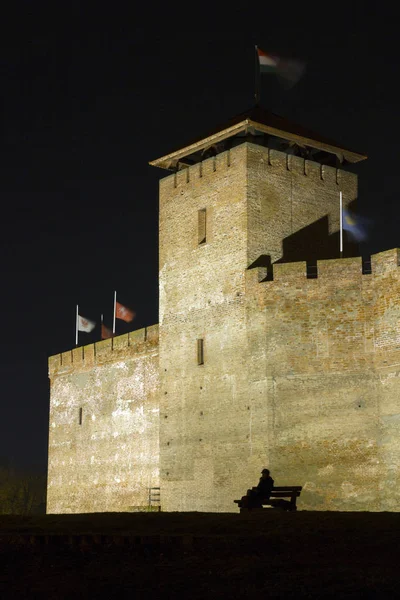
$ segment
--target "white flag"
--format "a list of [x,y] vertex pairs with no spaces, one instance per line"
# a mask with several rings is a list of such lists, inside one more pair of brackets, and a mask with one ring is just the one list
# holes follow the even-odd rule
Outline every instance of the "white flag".
[[96,325],[96,323],[85,318],[79,315],[78,316],[78,330],[80,331],[87,332],[91,332],[94,328]]

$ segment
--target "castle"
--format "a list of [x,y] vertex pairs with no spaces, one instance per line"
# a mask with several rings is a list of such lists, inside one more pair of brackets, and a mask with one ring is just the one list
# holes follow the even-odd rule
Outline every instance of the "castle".
[[149,510],[238,512],[233,501],[258,481],[262,467],[269,467],[277,485],[304,485],[298,508],[309,510],[398,510],[400,503],[400,286],[398,249],[373,255],[368,265],[359,257],[339,258],[339,191],[345,208],[357,199],[357,176],[344,168],[366,158],[256,107],[188,146],[150,163],[170,172],[160,181],[159,254],[159,324],[53,356],[48,360],[51,385],[47,512],[52,513]]

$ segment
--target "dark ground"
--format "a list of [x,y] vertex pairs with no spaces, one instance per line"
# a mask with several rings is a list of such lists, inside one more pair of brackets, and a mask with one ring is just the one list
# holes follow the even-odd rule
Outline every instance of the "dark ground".
[[355,513],[309,512],[286,513],[265,509],[262,513],[234,514],[182,513],[55,515],[28,517],[0,516],[0,598],[147,598],[232,598],[236,599],[247,598],[393,598],[399,596],[400,574],[398,550],[400,513]]

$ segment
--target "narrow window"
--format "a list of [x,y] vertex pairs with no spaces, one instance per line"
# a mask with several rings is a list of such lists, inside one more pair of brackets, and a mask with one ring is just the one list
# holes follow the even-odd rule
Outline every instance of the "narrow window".
[[363,257],[362,260],[362,274],[372,274],[372,268],[371,257],[370,255],[366,257]]
[[204,340],[202,339],[198,339],[197,342],[197,357],[198,365],[203,365],[204,363]]
[[200,245],[206,243],[206,209],[202,209],[198,211],[198,244]]
[[307,278],[310,279],[317,279],[318,277],[318,271],[317,262],[315,261],[307,261],[306,264],[306,270]]
[[82,406],[79,410],[79,425],[82,425],[82,417],[83,411]]

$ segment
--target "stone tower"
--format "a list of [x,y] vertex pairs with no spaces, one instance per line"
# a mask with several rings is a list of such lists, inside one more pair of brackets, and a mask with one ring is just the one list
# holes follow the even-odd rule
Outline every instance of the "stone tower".
[[[243,473],[256,474],[271,461],[271,428],[269,410],[272,381],[260,335],[265,335],[265,312],[262,306],[254,311],[254,297],[249,274],[255,266],[258,278],[272,279],[273,263],[290,260],[309,260],[311,268],[314,259],[338,257],[339,191],[343,192],[344,206],[357,198],[357,177],[341,168],[344,163],[362,160],[365,156],[347,151],[276,116],[256,108],[193,144],[150,163],[174,172],[160,181],[160,301],[159,324],[160,396],[160,478],[163,510],[232,510],[232,498],[245,488]],[[285,344],[283,331],[277,345]]]

